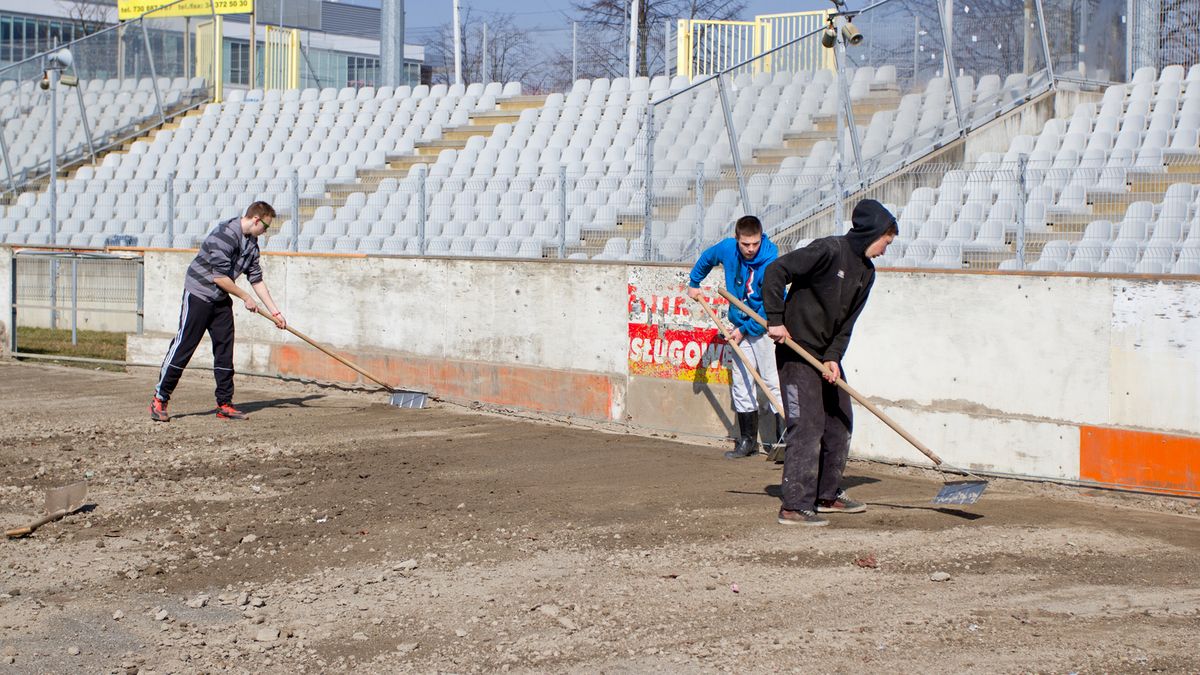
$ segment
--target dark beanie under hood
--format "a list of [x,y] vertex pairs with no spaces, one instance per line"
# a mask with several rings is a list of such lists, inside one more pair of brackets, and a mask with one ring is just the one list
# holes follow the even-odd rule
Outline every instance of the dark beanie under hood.
[[852,214],[852,227],[845,235],[853,251],[860,256],[865,256],[867,248],[874,242],[881,237],[892,227],[898,228],[895,217],[880,203],[875,200],[867,199],[859,202],[854,208]]

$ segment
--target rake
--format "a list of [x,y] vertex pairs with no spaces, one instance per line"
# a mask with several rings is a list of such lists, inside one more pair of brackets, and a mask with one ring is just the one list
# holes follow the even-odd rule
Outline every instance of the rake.
[[[948,470],[968,476],[974,480],[947,481],[932,501],[937,504],[967,505],[976,503],[987,487],[987,481],[981,477],[963,469],[945,464],[941,458],[840,377],[835,380],[835,384],[848,393],[851,397],[881,420],[928,458],[941,470]],[[768,323],[759,315],[738,299],[724,289],[718,289],[719,293],[732,304],[766,328]],[[827,372],[823,364],[790,338],[786,338],[783,342],[802,357],[808,363],[823,373]]]
[[[389,403],[400,408],[412,408],[417,409],[424,408],[427,398],[427,393],[418,391],[394,388],[372,375],[356,364],[322,345],[292,327],[288,325],[286,330],[310,345],[384,388],[391,395]],[[274,321],[270,314],[259,305],[255,311],[269,320]]]

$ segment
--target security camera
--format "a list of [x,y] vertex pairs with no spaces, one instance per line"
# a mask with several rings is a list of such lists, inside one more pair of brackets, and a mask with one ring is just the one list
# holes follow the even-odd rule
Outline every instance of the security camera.
[[821,43],[824,48],[833,48],[836,43],[837,32],[831,22],[823,31],[821,37]]
[[73,56],[69,50],[62,49],[49,55],[48,60],[48,67],[59,69],[69,69],[73,63]]
[[39,82],[39,87],[43,90],[48,90],[50,86],[50,82],[48,72],[44,72],[43,76]]
[[848,21],[841,26],[843,40],[850,45],[860,45],[863,41],[864,37],[860,31],[851,23]]

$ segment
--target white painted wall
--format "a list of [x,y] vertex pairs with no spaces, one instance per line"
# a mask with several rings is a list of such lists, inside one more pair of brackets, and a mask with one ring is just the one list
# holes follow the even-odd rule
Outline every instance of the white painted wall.
[[[459,259],[355,258],[266,255],[262,263],[266,283],[291,325],[314,339],[335,347],[375,349],[420,355],[620,375],[627,373],[626,281],[625,266],[552,262],[527,262]],[[175,333],[184,273],[193,253],[148,252],[146,258],[146,331]],[[241,309],[238,326],[239,340],[298,341],[261,318],[247,317]]]

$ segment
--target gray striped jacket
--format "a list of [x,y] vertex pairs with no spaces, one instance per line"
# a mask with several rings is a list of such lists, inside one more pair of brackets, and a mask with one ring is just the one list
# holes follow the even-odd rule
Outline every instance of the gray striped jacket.
[[184,290],[191,294],[212,302],[225,300],[229,296],[214,283],[214,277],[225,276],[235,281],[244,272],[251,284],[262,282],[259,247],[256,238],[242,233],[239,216],[220,223],[205,237],[196,256],[190,264],[185,277]]

